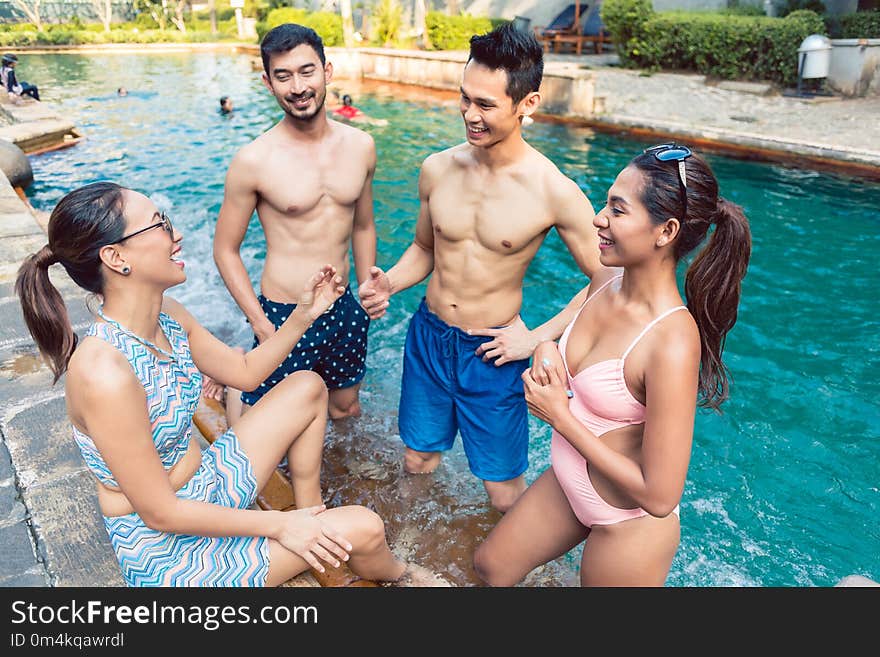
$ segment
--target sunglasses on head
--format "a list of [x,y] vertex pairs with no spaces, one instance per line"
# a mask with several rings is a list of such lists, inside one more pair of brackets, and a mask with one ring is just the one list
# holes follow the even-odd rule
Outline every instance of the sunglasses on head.
[[174,236],[174,229],[170,218],[163,212],[157,213],[160,217],[160,221],[126,235],[116,242],[120,243],[142,233],[157,227],[162,226],[169,235],[173,242]]
[[687,215],[687,180],[685,164],[685,160],[692,155],[692,151],[686,146],[680,145],[673,143],[665,143],[645,149],[643,153],[653,155],[657,160],[663,162],[670,161],[674,161],[678,162],[678,168],[681,194],[683,209],[682,222]]

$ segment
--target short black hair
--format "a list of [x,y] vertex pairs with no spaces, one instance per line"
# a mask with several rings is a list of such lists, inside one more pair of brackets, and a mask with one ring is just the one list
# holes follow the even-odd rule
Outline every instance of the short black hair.
[[225,103],[229,98],[229,96],[225,95],[220,97],[219,102],[221,106],[221,107],[225,105]]
[[294,23],[285,23],[277,26],[265,34],[260,44],[261,56],[265,73],[269,76],[269,61],[272,54],[286,53],[304,43],[314,48],[323,66],[326,62],[322,39],[313,29]]
[[539,90],[543,74],[543,49],[534,35],[515,28],[511,22],[503,24],[486,34],[472,36],[470,40],[470,51],[468,62],[473,60],[493,70],[503,69],[507,72],[508,80],[506,91],[516,105],[528,94]]
[[11,53],[7,53],[2,56],[2,62],[5,63],[17,62],[18,60],[17,56]]
[[352,98],[349,94],[345,94],[342,98],[342,102],[346,105],[351,105],[352,103]]

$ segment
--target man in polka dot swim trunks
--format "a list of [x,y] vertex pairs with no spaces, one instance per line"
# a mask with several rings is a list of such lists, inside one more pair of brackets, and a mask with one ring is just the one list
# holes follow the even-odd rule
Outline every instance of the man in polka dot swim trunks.
[[[254,330],[254,347],[275,332],[296,306],[297,296],[312,273],[325,264],[333,265],[346,282],[350,279],[349,246],[358,281],[367,279],[376,257],[376,234],[373,215],[372,182],[376,164],[375,145],[370,135],[352,126],[327,119],[324,103],[334,68],[326,61],[321,38],[312,30],[301,25],[283,24],[266,33],[261,43],[264,84],[284,112],[282,119],[266,132],[239,150],[230,163],[214,238],[214,258],[225,284]],[[244,409],[257,403],[276,384],[296,370],[311,370],[321,375],[329,391],[329,415],[334,419],[359,415],[359,388],[366,371],[367,334],[370,320],[350,288],[318,319],[274,373],[254,390],[241,393]],[[265,234],[266,250],[259,295],[255,291],[239,251],[255,210]]]

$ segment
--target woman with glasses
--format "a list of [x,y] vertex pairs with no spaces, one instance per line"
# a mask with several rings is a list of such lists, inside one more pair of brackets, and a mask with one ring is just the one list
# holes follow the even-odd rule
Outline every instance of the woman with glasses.
[[[327,414],[327,391],[321,379],[311,371],[292,374],[202,453],[192,434],[192,418],[199,401],[203,372],[217,380],[249,391],[276,369],[305,331],[344,291],[343,281],[328,264],[307,282],[299,304],[276,334],[246,355],[218,341],[179,304],[165,295],[166,290],[185,281],[180,234],[146,196],[111,183],[93,183],[67,194],[55,207],[48,224],[49,243],[21,265],[16,284],[27,326],[58,380],[66,371],[65,396],[75,439],[97,483],[98,501],[126,583],[132,586],[240,586],[280,584],[310,567],[322,572],[347,560],[353,572],[367,579],[437,584],[424,569],[398,561],[386,544],[383,522],[373,511],[357,506],[328,509],[322,504],[319,477]],[[81,288],[100,296],[99,317],[79,344],[71,327],[63,300],[50,281],[47,268],[57,261]],[[287,512],[253,510],[248,508],[286,454],[299,510]]]
[[[531,570],[584,543],[579,579],[583,586],[663,586],[680,542],[679,504],[688,472],[696,404],[717,410],[728,395],[728,374],[721,357],[725,338],[736,321],[741,285],[751,253],[750,228],[741,208],[719,196],[717,180],[707,163],[685,146],[666,144],[645,150],[619,173],[609,191],[605,207],[592,219],[599,236],[600,262],[608,268],[591,280],[586,301],[557,343],[545,342],[535,351],[531,369],[522,374],[529,412],[552,426],[551,465],[526,491],[492,531],[475,555],[475,570],[491,585],[510,586],[522,580]],[[709,241],[687,268],[684,304],[675,274],[681,259],[700,245],[714,225]]]

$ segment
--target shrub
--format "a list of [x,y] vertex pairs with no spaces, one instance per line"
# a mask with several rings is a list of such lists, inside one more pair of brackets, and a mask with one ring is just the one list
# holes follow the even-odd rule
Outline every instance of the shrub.
[[834,38],[850,39],[855,38],[880,38],[880,9],[872,11],[863,11],[835,17],[833,22],[826,16],[826,21],[830,35]]
[[823,15],[826,11],[826,5],[820,0],[787,0],[785,4],[779,11],[779,17],[785,17],[797,11],[804,10],[809,10],[814,12],[818,15]]
[[600,15],[612,38],[621,61],[624,66],[632,66],[636,64],[631,55],[638,55],[638,46],[631,42],[638,38],[641,33],[642,26],[655,15],[651,0],[605,0],[602,5]]
[[381,0],[375,8],[372,17],[372,25],[373,33],[370,41],[381,46],[391,45],[398,41],[402,24],[402,9],[397,0]]
[[343,43],[342,17],[332,12],[315,12],[311,13],[306,10],[288,7],[282,7],[270,11],[267,15],[265,21],[257,24],[257,31],[260,41],[269,30],[279,25],[286,23],[296,23],[313,29],[321,38],[325,47],[337,46]]
[[825,30],[823,21],[816,13],[808,10],[799,10],[782,19],[766,17],[738,16],[703,13],[662,12],[641,23],[623,47],[627,64],[652,70],[661,69],[694,70],[707,75],[725,79],[762,79],[790,85],[797,81],[797,48],[806,36],[816,33],[823,34]]
[[483,17],[474,17],[467,14],[456,16],[449,16],[441,12],[433,11],[426,14],[426,26],[430,42],[435,50],[460,50],[469,48],[470,39],[473,35],[486,33],[492,30],[492,24],[489,18]]

